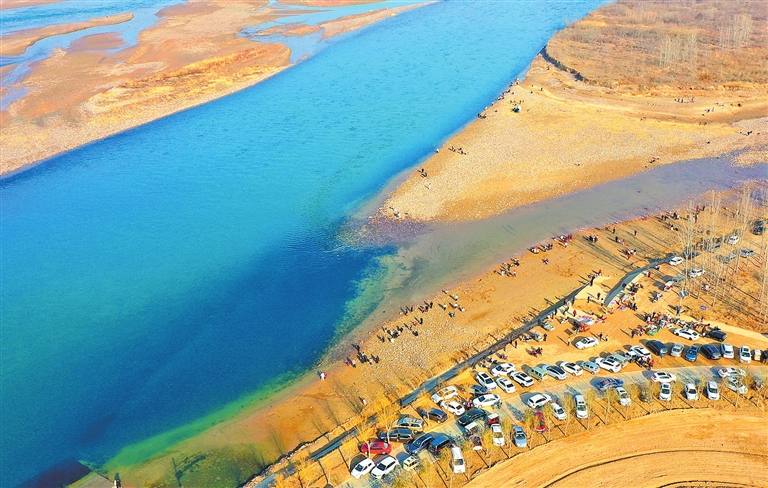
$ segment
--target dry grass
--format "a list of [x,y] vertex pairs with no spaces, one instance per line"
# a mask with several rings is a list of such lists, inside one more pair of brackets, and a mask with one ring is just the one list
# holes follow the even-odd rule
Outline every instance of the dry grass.
[[557,34],[547,46],[548,54],[564,65],[576,71],[586,80],[602,86],[645,88],[662,85],[701,88],[716,86],[733,89],[745,84],[764,84],[768,82],[768,34],[764,27],[768,18],[768,10],[761,0],[684,0],[670,1],[648,0],[621,0],[601,8]]

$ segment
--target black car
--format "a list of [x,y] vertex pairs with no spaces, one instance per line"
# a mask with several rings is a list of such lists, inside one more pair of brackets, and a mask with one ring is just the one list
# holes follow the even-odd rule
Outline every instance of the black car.
[[724,332],[720,330],[713,330],[708,332],[706,336],[713,339],[718,341],[719,342],[723,342],[726,340],[727,334]]
[[721,359],[721,355],[720,351],[718,347],[712,344],[707,344],[702,346],[701,347],[701,353],[707,358],[711,360],[717,360]]
[[446,412],[436,408],[428,410],[419,410],[419,414],[422,418],[437,422],[442,423],[448,420],[448,416]]
[[430,442],[427,447],[430,453],[436,456],[440,453],[441,449],[451,444],[452,444],[453,440],[448,435],[444,434],[437,434]]
[[414,433],[411,429],[407,428],[394,428],[389,431],[389,433],[383,432],[379,434],[379,440],[387,442],[409,442],[415,439]]
[[475,396],[481,396],[489,393],[489,391],[485,386],[479,385],[472,385],[469,390],[472,395]]
[[646,347],[648,350],[662,358],[667,354],[668,354],[668,350],[666,346],[661,342],[657,340],[650,340],[646,342]]
[[485,410],[481,409],[471,409],[458,418],[457,422],[460,426],[464,427],[474,421],[487,418],[488,414]]
[[426,433],[421,435],[411,442],[405,446],[405,450],[410,454],[414,455],[427,448],[430,443],[434,438],[433,434],[429,433]]
[[759,220],[754,223],[752,230],[752,233],[756,235],[761,235],[764,233],[765,229],[765,221],[761,220]]

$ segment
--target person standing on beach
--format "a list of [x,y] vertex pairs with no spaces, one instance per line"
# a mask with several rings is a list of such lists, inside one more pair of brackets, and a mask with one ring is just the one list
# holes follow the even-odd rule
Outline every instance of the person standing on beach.
[[572,339],[573,338],[569,336],[567,340],[567,344],[570,348],[572,340]]

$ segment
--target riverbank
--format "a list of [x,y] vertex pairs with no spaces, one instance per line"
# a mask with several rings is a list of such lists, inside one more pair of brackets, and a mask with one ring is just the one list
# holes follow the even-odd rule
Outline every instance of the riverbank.
[[[530,67],[524,79],[514,84],[460,133],[454,136],[390,195],[377,212],[379,216],[420,221],[462,221],[485,218],[513,208],[616,179],[663,164],[742,151],[737,159],[742,165],[768,161],[768,99],[768,75],[761,69],[760,50],[766,43],[766,36],[755,32],[741,48],[725,50],[713,45],[714,21],[686,23],[690,14],[675,6],[655,4],[652,9],[632,0],[605,6],[556,34]],[[634,45],[626,39],[684,35],[688,30],[694,33],[694,48],[711,53],[660,67],[657,59],[645,54],[661,45]],[[690,63],[718,76],[691,75]],[[586,37],[592,39],[598,47],[590,51]],[[747,14],[721,10],[723,16]],[[642,11],[648,14],[635,20],[634,14]],[[630,77],[626,66],[635,63]],[[716,10],[724,6],[709,5]]]
[[[20,80],[4,84],[0,94],[7,97],[11,90],[23,92],[23,96],[9,104],[0,114],[0,135],[4,142],[4,149],[0,155],[0,175],[17,171],[60,153],[233,93],[265,80],[292,65],[290,47],[275,41],[264,42],[240,36],[245,28],[274,22],[283,17],[303,13],[280,5],[270,6],[263,0],[236,3],[220,0],[209,2],[192,2],[168,7],[159,12],[157,25],[140,32],[137,45],[116,50],[115,39],[101,37],[79,40],[67,49],[55,49],[50,57],[33,63],[30,70]],[[414,4],[381,9],[369,13],[346,16],[324,22],[317,27],[328,38],[351,32],[424,4]],[[125,19],[117,15],[114,19],[95,19],[88,24],[39,29],[33,38],[26,34],[3,55],[16,55],[21,48],[50,36]],[[308,25],[292,26],[291,35],[308,35],[314,32]]]
[[[328,377],[322,382],[314,372],[304,377],[302,384],[269,399],[258,408],[247,408],[234,417],[212,426],[200,435],[177,444],[160,455],[133,465],[125,465],[115,462],[104,467],[107,472],[120,472],[125,486],[172,485],[176,480],[168,469],[173,459],[183,474],[181,482],[192,485],[205,484],[218,477],[231,477],[232,472],[242,473],[260,463],[267,464],[309,442],[303,453],[320,449],[332,439],[358,423],[360,414],[367,416],[389,406],[428,378],[461,362],[587,283],[590,276],[600,271],[603,277],[595,283],[604,297],[631,270],[680,248],[679,231],[670,230],[667,221],[654,217],[576,233],[567,247],[555,240],[553,250],[537,253],[527,252],[517,255],[520,265],[503,274],[501,268],[486,270],[472,279],[454,284],[418,303],[401,304],[415,309],[407,315],[394,313],[371,330],[356,330],[320,368]],[[696,315],[701,303],[709,305],[708,320],[726,317],[731,323],[750,324],[759,331],[755,300],[733,295],[733,300],[722,300],[717,308],[711,306],[711,296],[704,293],[685,301],[683,313]],[[610,315],[602,331],[609,332],[618,348],[626,337],[618,331],[627,331],[643,323],[632,310],[619,310]],[[526,347],[515,351],[508,347],[506,351],[512,361],[519,363],[527,361]],[[593,312],[586,297],[596,290],[587,290],[577,299],[579,309]],[[757,270],[758,262],[743,262],[745,280]],[[676,269],[666,266],[654,273],[654,281],[662,280]],[[761,242],[757,236],[746,235],[742,245],[758,248]],[[378,358],[371,364],[362,364],[355,348],[348,344],[356,344],[367,358]],[[718,208],[722,226],[730,226],[728,209]],[[567,345],[557,341],[543,346],[553,354]],[[665,310],[678,304],[666,299],[652,306]],[[742,283],[737,289],[754,294],[753,286]],[[628,260],[624,254],[626,248],[637,249]],[[650,306],[650,299],[643,294],[642,306]],[[746,301],[753,304],[740,310],[737,305]],[[425,303],[434,304],[426,311],[419,310]],[[345,364],[347,355],[356,366]],[[597,243],[587,238],[597,235]]]

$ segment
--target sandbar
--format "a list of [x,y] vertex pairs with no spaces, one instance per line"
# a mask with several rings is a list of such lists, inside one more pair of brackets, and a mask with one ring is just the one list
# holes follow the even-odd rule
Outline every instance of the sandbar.
[[0,10],[8,10],[17,8],[32,7],[34,6],[61,2],[66,0],[4,0],[0,2]]

